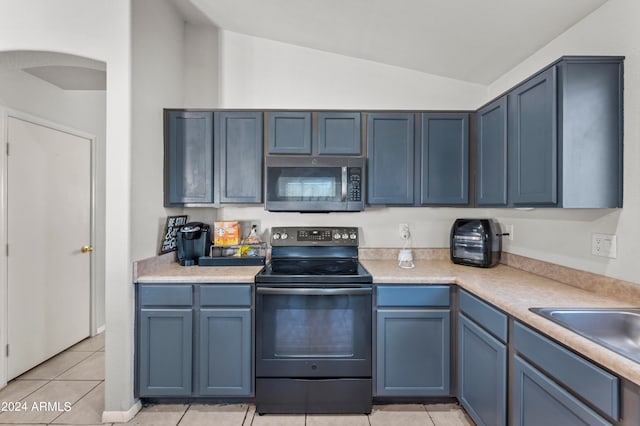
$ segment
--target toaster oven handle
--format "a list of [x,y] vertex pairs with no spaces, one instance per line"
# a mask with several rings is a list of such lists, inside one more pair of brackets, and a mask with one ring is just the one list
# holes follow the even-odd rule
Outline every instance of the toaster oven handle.
[[364,295],[373,293],[371,288],[282,288],[260,287],[256,289],[257,293],[263,294],[286,295],[305,295],[303,296],[312,295],[327,295],[331,296],[336,295]]
[[341,201],[345,203],[347,196],[347,167],[343,165],[342,170],[342,175],[341,196]]

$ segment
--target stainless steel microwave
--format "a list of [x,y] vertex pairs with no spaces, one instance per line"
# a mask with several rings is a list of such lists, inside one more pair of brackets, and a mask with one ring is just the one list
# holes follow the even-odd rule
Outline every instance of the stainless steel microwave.
[[364,211],[364,176],[365,159],[361,157],[331,156],[283,156],[266,156],[266,162],[265,209],[271,211],[323,212],[339,211]]

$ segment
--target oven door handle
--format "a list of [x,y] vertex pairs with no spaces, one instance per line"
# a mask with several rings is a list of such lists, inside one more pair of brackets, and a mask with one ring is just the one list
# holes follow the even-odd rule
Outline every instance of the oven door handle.
[[309,295],[313,296],[318,295],[365,295],[373,293],[371,288],[283,288],[263,287],[259,287],[255,290],[260,294],[287,295]]

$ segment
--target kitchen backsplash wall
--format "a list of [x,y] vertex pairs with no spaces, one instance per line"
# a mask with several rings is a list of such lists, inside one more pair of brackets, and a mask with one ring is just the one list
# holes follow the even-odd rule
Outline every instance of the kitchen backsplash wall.
[[227,220],[256,221],[259,225],[261,232],[273,226],[305,226],[309,225],[322,226],[358,226],[360,230],[360,246],[366,248],[396,248],[404,246],[399,231],[399,224],[404,223],[409,224],[411,235],[411,246],[418,248],[449,248],[449,231],[454,220],[459,217],[485,217],[488,211],[483,209],[372,207],[368,207],[364,212],[350,213],[289,213],[267,212],[260,205],[258,207],[226,207],[218,209],[217,216],[218,220]]

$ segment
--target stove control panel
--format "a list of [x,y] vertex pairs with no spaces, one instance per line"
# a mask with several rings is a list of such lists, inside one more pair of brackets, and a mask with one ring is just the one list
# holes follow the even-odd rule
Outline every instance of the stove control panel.
[[358,246],[359,235],[357,227],[273,227],[271,230],[271,245],[275,246]]

